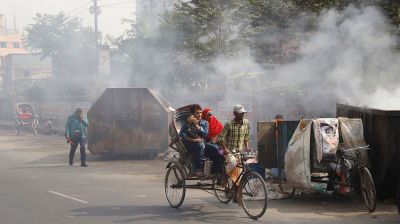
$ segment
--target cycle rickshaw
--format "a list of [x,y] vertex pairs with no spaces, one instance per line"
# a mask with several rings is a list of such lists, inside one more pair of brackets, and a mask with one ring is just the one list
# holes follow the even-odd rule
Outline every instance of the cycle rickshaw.
[[368,150],[370,150],[369,146],[365,143],[363,136],[363,127],[361,119],[352,119],[340,117],[331,119],[317,119],[305,121],[301,121],[291,139],[285,157],[285,167],[287,182],[293,186],[305,189],[311,189],[311,182],[326,184],[326,191],[331,191],[346,195],[352,190],[359,190],[366,206],[370,212],[375,212],[377,197],[374,182],[369,167]]
[[191,175],[192,166],[190,156],[187,151],[179,136],[179,131],[185,121],[185,118],[190,111],[190,105],[176,110],[169,126],[169,132],[171,140],[170,147],[176,151],[178,155],[173,158],[166,166],[167,170],[165,178],[165,195],[170,205],[174,208],[179,208],[182,204],[185,198],[187,189],[199,189],[215,195],[218,200],[222,203],[229,203],[233,198],[237,190],[239,195],[238,199],[245,212],[250,218],[255,219],[259,218],[264,215],[267,207],[267,189],[263,177],[259,174],[251,170],[246,162],[247,159],[254,156],[243,153],[236,153],[238,160],[237,166],[241,169],[239,177],[234,182],[226,173],[225,166],[223,166],[223,174],[213,174],[209,172],[208,161],[204,161],[204,176],[200,177]]
[[21,130],[25,129],[29,129],[33,134],[35,137],[38,133],[38,127],[39,123],[36,115],[32,106],[28,104],[24,103],[19,103],[16,108],[15,121],[14,123],[16,136],[20,134]]

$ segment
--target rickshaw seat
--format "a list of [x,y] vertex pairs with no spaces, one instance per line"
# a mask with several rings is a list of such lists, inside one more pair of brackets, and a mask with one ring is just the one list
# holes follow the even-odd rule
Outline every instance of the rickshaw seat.
[[21,113],[20,115],[19,113],[19,118],[22,119],[31,119],[32,118],[32,114],[28,113]]

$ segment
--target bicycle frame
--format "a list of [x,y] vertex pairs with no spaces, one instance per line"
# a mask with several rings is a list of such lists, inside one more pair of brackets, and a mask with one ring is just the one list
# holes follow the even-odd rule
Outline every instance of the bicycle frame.
[[[339,176],[336,172],[335,180],[332,181],[333,184],[342,185],[340,186],[350,187],[353,179],[356,174],[361,172],[360,171],[361,169],[366,166],[362,160],[361,155],[361,151],[359,150],[364,149],[369,150],[368,146],[364,146],[366,147],[358,147],[345,150],[338,150],[338,156],[336,160],[336,162],[337,166],[336,165],[335,172],[340,164],[340,169],[341,175],[345,175],[348,169],[349,173],[350,174],[346,178],[344,183],[341,181],[336,181],[336,178],[340,177]],[[354,166],[350,170],[346,165],[346,161],[344,160],[349,160],[353,162],[354,162]],[[354,156],[346,155],[345,152],[349,152],[353,151],[357,154]]]

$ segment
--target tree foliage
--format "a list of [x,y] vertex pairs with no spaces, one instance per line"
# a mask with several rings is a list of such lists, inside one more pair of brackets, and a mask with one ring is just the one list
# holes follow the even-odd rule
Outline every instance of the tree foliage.
[[94,73],[95,59],[95,47],[94,34],[91,28],[82,26],[81,21],[77,18],[70,18],[62,13],[56,15],[44,14],[37,14],[33,19],[35,22],[27,26],[26,30],[27,34],[25,38],[27,47],[41,55],[42,58],[51,57],[53,64],[53,72],[56,76],[71,77],[81,75],[88,75]]
[[237,35],[238,31],[238,23],[236,15],[238,7],[238,1],[234,0],[191,0],[177,5],[175,10],[171,13],[167,15],[165,20],[161,26],[161,34],[174,34],[173,38],[177,40],[176,45],[178,49],[184,49],[189,52],[194,59],[202,61],[206,61],[221,54],[231,54],[236,51],[240,40]]

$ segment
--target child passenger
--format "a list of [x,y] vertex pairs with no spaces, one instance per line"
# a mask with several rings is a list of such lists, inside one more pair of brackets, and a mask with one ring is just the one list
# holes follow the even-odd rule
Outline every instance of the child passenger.
[[204,159],[204,152],[205,146],[204,141],[199,134],[195,124],[199,121],[195,118],[194,114],[189,114],[186,119],[186,121],[181,130],[179,134],[183,141],[183,143],[188,151],[192,158],[192,163],[194,167],[196,176],[203,176],[201,164],[201,160]]

